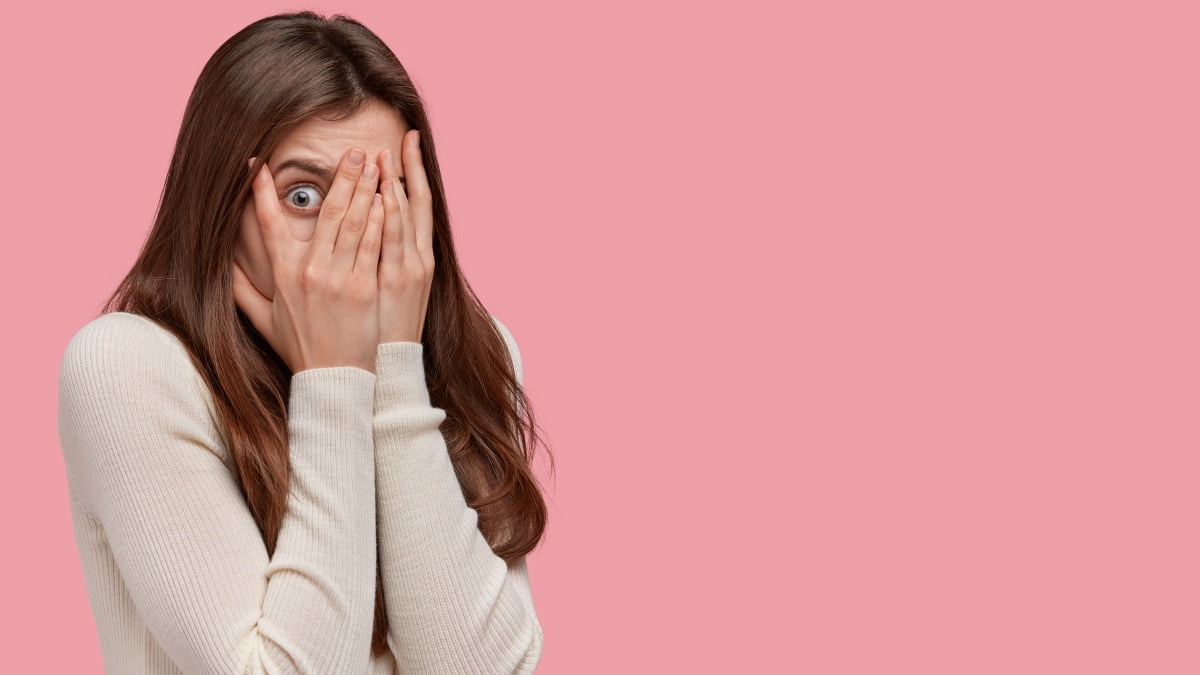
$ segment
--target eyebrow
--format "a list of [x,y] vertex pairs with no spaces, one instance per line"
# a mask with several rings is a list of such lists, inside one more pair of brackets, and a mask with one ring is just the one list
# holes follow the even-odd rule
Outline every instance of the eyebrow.
[[327,166],[314,160],[303,158],[292,158],[281,163],[273,172],[278,173],[290,168],[296,168],[320,177],[327,182],[331,182],[334,174],[333,170]]
[[[283,162],[274,169],[273,173],[279,173],[289,168],[296,168],[320,177],[327,183],[332,182],[334,171],[329,167],[315,159],[301,158],[292,158]],[[402,175],[398,180],[402,183],[406,183],[405,179]]]

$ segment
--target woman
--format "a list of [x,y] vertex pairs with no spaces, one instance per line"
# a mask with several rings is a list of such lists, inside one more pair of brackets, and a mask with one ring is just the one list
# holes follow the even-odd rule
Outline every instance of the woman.
[[58,422],[71,494],[73,520],[107,671],[113,673],[490,673],[533,672],[543,647],[524,560],[545,531],[546,507],[529,462],[539,438],[522,386],[520,354],[510,331],[483,308],[458,268],[432,135],[423,104],[404,68],[379,38],[353,19],[302,12],[260,19],[227,40],[206,64],[189,99],[153,228],[132,270],[96,317],[72,338],[63,357]]

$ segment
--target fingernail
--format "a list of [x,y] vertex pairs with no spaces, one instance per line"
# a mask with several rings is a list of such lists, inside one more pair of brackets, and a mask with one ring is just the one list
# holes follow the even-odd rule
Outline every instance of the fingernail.
[[354,148],[351,152],[348,160],[351,166],[361,166],[365,159],[365,153],[362,149]]
[[384,157],[385,163],[390,170],[394,169],[394,162],[392,150],[388,149],[384,153]]
[[369,164],[363,169],[362,177],[367,180],[372,180],[376,178],[378,174],[378,169],[377,165],[373,164]]

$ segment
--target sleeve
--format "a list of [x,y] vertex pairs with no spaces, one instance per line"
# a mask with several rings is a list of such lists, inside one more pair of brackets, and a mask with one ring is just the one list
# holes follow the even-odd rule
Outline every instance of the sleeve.
[[103,316],[79,332],[67,346],[60,373],[59,434],[77,502],[99,521],[136,609],[155,639],[184,673],[364,673],[369,662],[376,575],[375,496],[372,420],[375,373],[355,367],[324,367],[292,375],[287,429],[292,469],[287,507],[274,553],[271,557],[232,472],[219,455],[208,390],[183,347],[169,332],[144,318]]
[[[378,345],[376,362],[375,429],[378,527],[381,574],[389,626],[388,641],[401,673],[532,673],[540,660],[543,638],[532,597],[526,562],[523,558],[510,568],[492,550],[477,526],[478,513],[467,505],[439,427],[447,413],[431,405],[423,363],[423,344],[416,342],[391,342]],[[521,372],[516,344],[499,321],[517,372]]]

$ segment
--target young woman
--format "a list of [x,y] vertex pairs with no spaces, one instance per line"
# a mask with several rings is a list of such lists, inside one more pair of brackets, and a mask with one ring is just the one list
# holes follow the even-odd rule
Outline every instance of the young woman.
[[458,268],[429,120],[406,70],[380,39],[352,18],[301,12],[259,19],[226,41],[206,64],[189,99],[153,227],[133,268],[103,308],[67,345],[60,377],[59,429],[69,482],[73,520],[107,673],[529,673],[538,665],[543,640],[524,558],[541,541],[548,514],[529,460],[540,439],[525,395],[518,346],[505,326],[485,310]]

